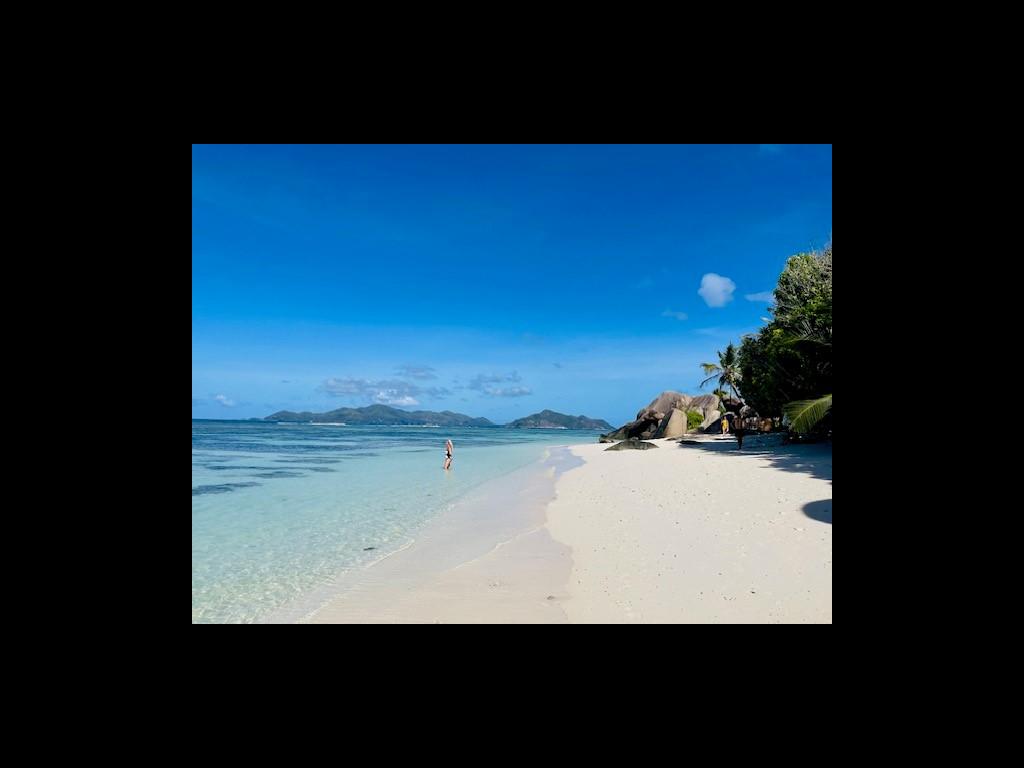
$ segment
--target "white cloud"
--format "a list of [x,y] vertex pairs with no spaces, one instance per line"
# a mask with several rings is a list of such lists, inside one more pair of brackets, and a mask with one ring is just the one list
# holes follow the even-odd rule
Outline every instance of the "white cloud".
[[318,389],[326,394],[337,397],[346,397],[359,402],[369,402],[395,406],[415,406],[420,404],[419,397],[424,396],[431,399],[442,399],[451,395],[451,391],[443,387],[423,387],[403,380],[370,380],[358,378],[343,377],[326,379]]
[[681,321],[688,319],[688,315],[684,312],[668,310],[670,309],[667,309],[661,313],[661,317],[671,317]]
[[480,374],[473,378],[467,386],[480,392],[485,395],[493,397],[518,397],[532,394],[532,390],[521,386],[503,387],[495,385],[521,382],[521,377],[514,371],[508,374]]
[[396,370],[396,374],[404,377],[423,380],[436,379],[435,369],[429,366],[407,365],[399,366]]
[[392,390],[381,390],[375,397],[378,403],[389,405],[406,406],[412,406],[419,405],[419,401],[410,396],[400,396]]
[[737,287],[732,280],[714,273],[707,273],[702,277],[701,286],[698,293],[704,300],[709,307],[722,307],[734,299],[732,295]]
[[532,394],[532,392],[529,388],[516,386],[517,387],[497,388],[488,388],[484,393],[496,397],[514,397],[527,396]]
[[359,401],[401,406],[412,406],[421,404],[417,397],[424,395],[436,399],[441,399],[451,394],[448,389],[441,387],[424,388],[409,382],[398,380],[376,380],[345,378],[328,378],[318,389],[334,397],[347,397]]
[[234,407],[236,403],[232,400],[226,396],[222,394],[216,394],[213,399],[221,405],[225,407]]
[[329,378],[321,385],[320,390],[332,396],[356,396],[364,394],[371,383],[363,379],[343,378]]
[[711,337],[718,340],[725,341],[740,339],[744,336],[758,332],[760,328],[727,327],[721,326],[714,326],[694,329],[694,333],[701,336]]
[[755,302],[761,302],[770,303],[774,300],[773,291],[764,291],[750,294],[746,294],[744,298],[748,301]]
[[507,374],[479,374],[471,380],[469,386],[472,388],[479,388],[481,385],[488,384],[510,382],[518,382],[522,380],[517,372],[514,371]]

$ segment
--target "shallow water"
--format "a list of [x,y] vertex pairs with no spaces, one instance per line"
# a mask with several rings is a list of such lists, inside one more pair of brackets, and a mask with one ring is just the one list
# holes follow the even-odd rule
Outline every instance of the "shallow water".
[[[549,446],[593,442],[597,433],[562,430],[518,430],[497,428],[342,427],[248,422],[192,421],[192,623],[253,622],[352,569],[364,567],[409,544],[424,525],[473,488],[536,461]],[[444,441],[450,437],[456,447],[452,471],[443,471]]]

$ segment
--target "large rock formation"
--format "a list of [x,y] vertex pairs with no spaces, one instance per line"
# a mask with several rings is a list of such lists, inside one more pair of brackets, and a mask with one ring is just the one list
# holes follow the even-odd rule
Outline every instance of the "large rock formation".
[[635,420],[603,436],[613,440],[627,440],[633,438],[645,439],[682,436],[686,431],[686,412],[691,410],[699,411],[707,422],[712,412],[718,409],[719,405],[718,397],[714,395],[702,395],[694,397],[675,391],[663,392],[638,412]]
[[707,414],[699,427],[700,431],[709,431],[713,424],[718,423],[721,418],[721,413],[718,409],[708,412]]
[[665,391],[658,396],[647,406],[639,411],[637,415],[637,420],[653,414],[661,414],[662,417],[666,414],[673,408],[685,410],[686,406],[691,402],[692,398],[685,394],[674,391]]
[[706,415],[711,411],[719,409],[719,398],[711,393],[692,397],[686,410],[694,410]]
[[744,406],[744,402],[742,400],[731,397],[722,398],[721,404],[725,407],[721,408],[724,412],[731,412],[736,413]]
[[665,416],[658,428],[661,437],[668,438],[682,437],[687,432],[687,419],[686,412],[677,408],[673,408],[668,415]]

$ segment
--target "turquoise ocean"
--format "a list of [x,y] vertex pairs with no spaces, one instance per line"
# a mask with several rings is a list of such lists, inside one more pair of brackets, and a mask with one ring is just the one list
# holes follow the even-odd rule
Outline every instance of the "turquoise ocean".
[[[568,430],[521,430],[498,427],[457,428],[338,426],[258,422],[193,420],[192,429],[192,623],[245,623],[257,621],[345,572],[366,567],[409,544],[424,525],[441,514],[471,489],[539,460],[550,446],[595,442],[597,433]],[[452,471],[442,470],[445,440],[451,438],[455,447]]]

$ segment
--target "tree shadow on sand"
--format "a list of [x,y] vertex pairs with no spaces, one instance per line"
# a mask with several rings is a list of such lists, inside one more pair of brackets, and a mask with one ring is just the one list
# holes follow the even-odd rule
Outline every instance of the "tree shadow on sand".
[[804,505],[803,510],[805,514],[812,519],[832,525],[832,499],[824,500],[813,502]]
[[707,441],[696,441],[685,438],[678,444],[679,449],[698,450],[735,456],[739,460],[746,458],[755,457],[767,459],[774,467],[786,471],[803,473],[832,482],[832,447],[830,443],[824,443],[781,445],[770,443],[760,436],[749,436],[744,439],[743,449],[739,451],[735,439],[718,439]]

